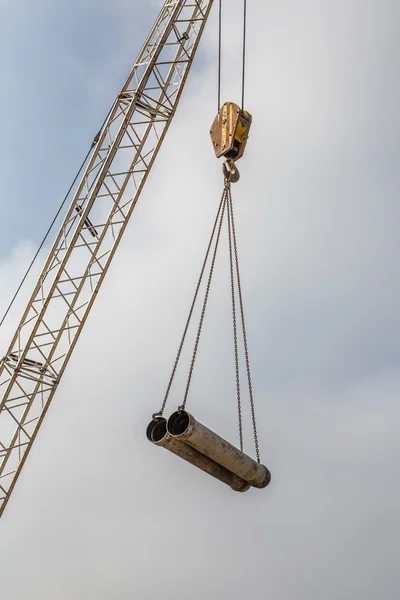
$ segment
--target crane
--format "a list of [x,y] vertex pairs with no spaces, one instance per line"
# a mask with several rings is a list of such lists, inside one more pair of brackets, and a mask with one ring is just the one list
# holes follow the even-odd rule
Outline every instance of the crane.
[[92,145],[82,177],[76,188],[72,200],[6,353],[0,362],[0,518],[4,512],[91,309],[175,113],[214,0],[166,0],[142,48]]

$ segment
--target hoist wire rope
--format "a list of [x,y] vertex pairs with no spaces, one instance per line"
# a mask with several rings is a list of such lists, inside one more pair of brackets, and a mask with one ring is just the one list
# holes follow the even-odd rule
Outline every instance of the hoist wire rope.
[[242,51],[242,111],[244,110],[245,90],[245,74],[246,52],[246,41],[247,19],[247,0],[244,0],[243,7],[243,28]]
[[196,302],[208,260],[218,222],[223,204],[225,201],[225,195],[223,192],[215,220],[205,256],[192,303],[188,316],[182,337],[176,357],[170,378],[160,411],[156,415],[162,416],[165,410],[166,405],[179,362],[183,347],[190,324]]
[[63,200],[52,221],[45,234],[20,283],[3,316],[0,322],[0,327],[2,326],[18,295],[29,274],[49,235],[63,208],[68,198],[70,193],[78,178],[89,156],[91,148],[86,155],[74,179]]
[[201,313],[196,339],[189,371],[189,373],[183,401],[180,409],[185,410],[195,362],[197,355],[198,348],[205,314],[213,275],[216,257],[219,245],[220,237],[228,196],[228,190],[230,186],[229,182],[225,181],[222,199],[223,200],[221,214],[219,220],[218,230],[215,243],[206,290]]
[[[247,0],[243,0],[243,21],[242,44],[242,65],[241,98],[241,105],[242,111],[244,110],[245,96],[245,85],[246,63],[246,45],[247,41],[246,37],[247,27]],[[221,106],[221,81],[222,59],[222,0],[219,0],[218,25],[218,71],[217,94],[218,100],[217,98],[218,111],[219,113]]]
[[219,6],[218,29],[218,113],[221,106],[221,72],[222,50],[222,0],[219,0]]
[[81,164],[77,173],[71,184],[60,205],[37,250],[29,265],[6,310],[0,321],[0,327],[2,326],[12,307],[19,293],[39,255],[43,247],[47,240],[49,235],[66,203],[70,194],[88,159],[98,137],[110,115],[115,103],[114,102],[102,124],[98,134],[95,137],[84,159]]
[[230,208],[232,227],[232,234],[234,253],[236,272],[237,283],[239,303],[241,319],[243,339],[246,367],[248,383],[250,406],[254,441],[257,461],[260,462],[260,457],[258,437],[256,418],[255,408],[252,385],[249,355],[245,322],[243,301],[240,274],[236,233],[232,198],[230,188],[228,191],[228,204]]

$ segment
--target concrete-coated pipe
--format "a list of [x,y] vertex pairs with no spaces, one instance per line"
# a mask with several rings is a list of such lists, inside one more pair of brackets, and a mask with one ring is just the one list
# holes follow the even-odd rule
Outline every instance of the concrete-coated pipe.
[[161,417],[157,417],[150,422],[147,428],[146,433],[148,440],[154,444],[165,448],[176,455],[222,482],[231,487],[234,491],[243,492],[247,491],[250,487],[249,483],[215,462],[192,447],[179,440],[173,438],[167,431],[167,422],[165,418]]
[[184,442],[204,455],[233,473],[253,486],[259,488],[264,488],[269,484],[271,477],[269,470],[263,465],[257,462],[212,431],[200,423],[190,414],[183,410],[172,413],[168,421],[167,430],[174,440]]

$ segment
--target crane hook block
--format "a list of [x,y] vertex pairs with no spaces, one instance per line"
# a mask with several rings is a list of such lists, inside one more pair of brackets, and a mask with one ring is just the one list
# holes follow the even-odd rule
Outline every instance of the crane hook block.
[[252,120],[252,116],[246,111],[242,110],[234,103],[226,101],[220,109],[211,127],[210,134],[216,156],[218,159],[222,156],[235,162],[243,156]]

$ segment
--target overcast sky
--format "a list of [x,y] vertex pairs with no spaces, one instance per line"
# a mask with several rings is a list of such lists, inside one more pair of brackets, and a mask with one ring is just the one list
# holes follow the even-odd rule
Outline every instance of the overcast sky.
[[[242,177],[233,189],[262,460],[273,473],[270,487],[237,494],[145,440],[145,426],[161,403],[223,185],[220,164],[215,160],[208,132],[216,110],[216,6],[209,22],[174,121],[20,479],[0,523],[0,598],[10,600],[154,600],[162,596],[172,600],[267,598],[275,600],[397,600],[400,596],[400,482],[400,420],[399,133],[399,83],[400,7],[397,0],[251,0],[249,5],[246,107],[254,118],[245,158],[239,164]],[[0,0],[1,143],[0,154],[0,313],[8,303],[20,275],[41,238],[137,54],[163,2],[86,0]],[[220,255],[188,406],[198,419],[237,443],[234,370],[226,254]],[[230,1],[224,26],[223,99],[240,101],[240,0]],[[32,281],[0,332],[0,353],[4,354]],[[170,399],[169,412],[181,403],[187,355]],[[250,421],[246,412],[245,446],[252,454]]]

